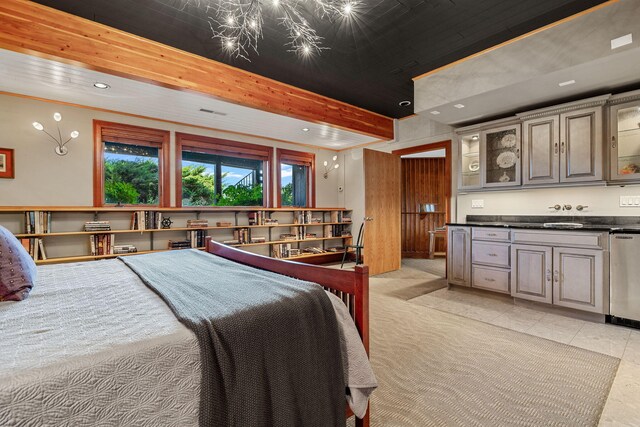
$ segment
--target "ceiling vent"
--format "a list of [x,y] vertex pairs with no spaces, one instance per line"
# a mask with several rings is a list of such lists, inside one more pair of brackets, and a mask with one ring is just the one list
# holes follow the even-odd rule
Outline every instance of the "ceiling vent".
[[227,113],[220,112],[203,108],[202,107],[199,111],[201,112],[218,115],[221,116],[227,116]]

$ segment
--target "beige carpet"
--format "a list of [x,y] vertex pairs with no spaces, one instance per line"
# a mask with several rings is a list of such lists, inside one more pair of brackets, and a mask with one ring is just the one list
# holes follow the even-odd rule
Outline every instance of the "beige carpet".
[[372,426],[596,426],[619,363],[618,359],[520,333],[413,304],[400,297],[409,289],[437,287],[443,280],[424,274],[419,277],[401,271],[371,279],[371,358],[380,386],[371,399]]

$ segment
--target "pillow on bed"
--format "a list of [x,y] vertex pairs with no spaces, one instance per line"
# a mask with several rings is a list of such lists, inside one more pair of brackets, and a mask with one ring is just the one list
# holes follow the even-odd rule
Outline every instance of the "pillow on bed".
[[0,225],[0,301],[19,301],[25,299],[33,286],[36,278],[36,266],[34,261],[18,239],[9,231]]

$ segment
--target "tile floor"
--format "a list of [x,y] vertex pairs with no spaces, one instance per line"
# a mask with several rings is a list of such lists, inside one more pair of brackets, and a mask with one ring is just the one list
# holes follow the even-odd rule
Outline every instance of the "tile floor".
[[487,323],[612,356],[622,359],[600,420],[600,426],[640,426],[640,330],[577,319],[563,314],[553,313],[543,307],[525,307],[515,304],[510,297],[452,287],[437,290],[431,293],[412,299],[411,302],[438,310],[455,314]]

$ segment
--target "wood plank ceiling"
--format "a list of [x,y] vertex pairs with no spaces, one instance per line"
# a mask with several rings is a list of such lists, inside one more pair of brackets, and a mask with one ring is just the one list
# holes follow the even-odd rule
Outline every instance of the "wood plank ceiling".
[[597,0],[363,0],[359,17],[349,24],[314,22],[329,49],[309,60],[301,60],[285,50],[283,33],[274,20],[265,19],[264,38],[259,45],[260,56],[254,55],[250,61],[226,58],[221,51],[219,42],[211,39],[211,32],[205,16],[200,9],[191,5],[185,6],[186,0],[38,0],[36,2],[192,53],[229,64],[260,75],[391,117],[400,118],[414,113],[412,107],[399,107],[398,102],[413,99],[413,86],[411,78],[604,2]]

